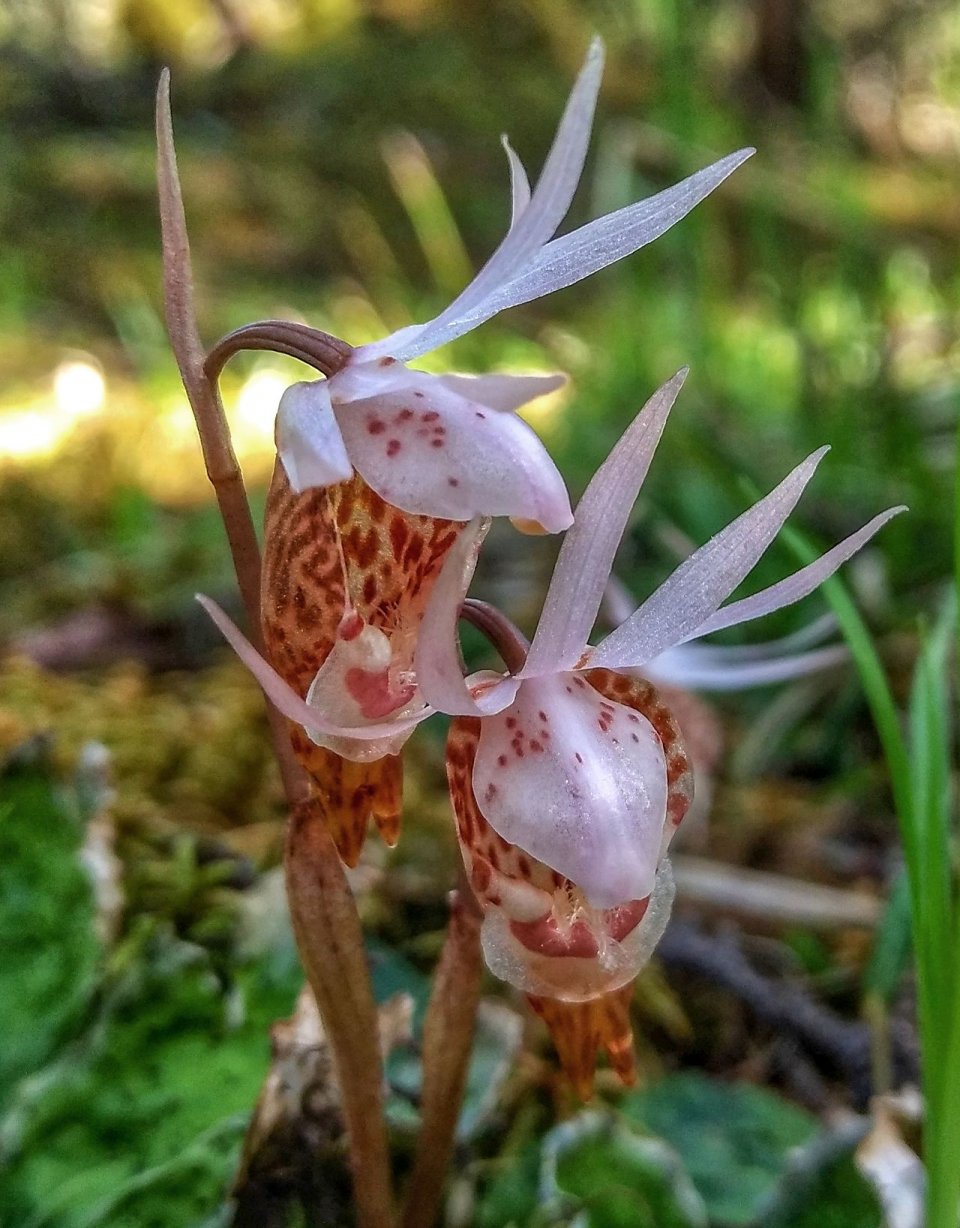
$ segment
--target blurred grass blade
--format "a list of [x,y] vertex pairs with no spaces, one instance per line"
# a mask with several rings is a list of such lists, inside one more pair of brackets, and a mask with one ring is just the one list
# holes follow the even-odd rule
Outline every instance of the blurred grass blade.
[[952,1003],[950,946],[953,940],[950,841],[950,764],[949,673],[947,663],[954,612],[953,601],[949,601],[933,632],[923,637],[914,676],[909,709],[911,783],[913,804],[911,812],[919,855],[915,891],[918,897],[920,927],[915,937],[921,978],[924,982],[930,1016],[926,1030],[924,1062],[928,1070],[942,1070],[942,1045],[947,1042],[949,1015]]
[[[869,632],[843,581],[836,574],[822,585],[822,591],[832,608],[849,647],[884,751],[890,773],[892,790],[911,882],[918,859],[915,829],[911,821],[912,801],[910,763],[907,746],[894,699],[884,669]],[[781,536],[793,553],[805,564],[813,561],[819,553],[805,537],[786,525],[781,531]]]
[[909,960],[911,947],[909,882],[905,869],[901,868],[895,879],[881,918],[869,964],[864,975],[864,988],[866,993],[875,995],[888,1004],[896,993]]

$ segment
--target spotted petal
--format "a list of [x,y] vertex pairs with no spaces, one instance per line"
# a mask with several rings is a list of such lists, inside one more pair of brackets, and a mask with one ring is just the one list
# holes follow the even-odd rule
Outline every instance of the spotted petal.
[[[449,389],[437,377],[393,364],[382,367],[372,363],[357,371],[348,370],[330,380],[333,406],[351,461],[367,483],[387,502],[407,512],[461,521],[478,516],[504,515],[539,524],[548,533],[563,530],[573,518],[563,480],[534,431],[514,415],[496,412]],[[359,386],[369,389],[379,383],[381,391],[358,400],[350,395]]]
[[667,778],[663,748],[651,725],[636,711],[604,698],[574,673],[523,681],[513,704],[497,716],[487,717],[483,722],[472,781],[481,812],[495,832],[577,884],[593,907],[608,908],[649,895],[653,888],[667,812]]

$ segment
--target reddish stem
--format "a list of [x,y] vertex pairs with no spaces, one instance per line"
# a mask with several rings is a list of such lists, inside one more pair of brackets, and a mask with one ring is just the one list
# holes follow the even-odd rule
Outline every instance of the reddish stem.
[[467,598],[461,606],[460,617],[481,631],[497,650],[510,673],[515,675],[523,668],[529,648],[529,643],[516,626],[497,608],[483,601]]
[[423,1072],[420,1131],[413,1171],[407,1188],[400,1228],[431,1228],[437,1218],[454,1145],[456,1127],[463,1098],[472,1047],[483,966],[480,944],[481,913],[470,889],[464,882],[459,890],[451,894],[449,927],[434,980],[422,1034]]

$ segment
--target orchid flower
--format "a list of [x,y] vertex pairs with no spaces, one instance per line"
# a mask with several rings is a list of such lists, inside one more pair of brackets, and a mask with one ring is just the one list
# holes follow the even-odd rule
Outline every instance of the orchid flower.
[[407,512],[465,522],[476,516],[510,515],[519,525],[552,532],[568,528],[572,518],[563,481],[534,432],[513,413],[525,402],[559,386],[562,376],[438,376],[407,368],[406,363],[470,331],[499,312],[569,286],[646,245],[679,221],[753,152],[750,148],[730,155],[655,196],[601,217],[559,238],[552,237],[570,207],[584,164],[603,65],[602,42],[594,40],[568,101],[541,174],[532,191],[520,159],[505,141],[511,174],[513,213],[508,233],[475,278],[445,310],[428,323],[406,327],[377,342],[354,350],[343,367],[326,380],[293,385],[281,397],[276,426],[278,453],[294,492],[348,480],[355,471],[388,503]]
[[[564,539],[536,632],[521,670],[493,681],[487,674],[464,680],[453,633],[457,594],[467,591],[475,554],[468,529],[450,552],[425,615],[415,661],[418,681],[426,701],[449,714],[481,718],[482,730],[473,781],[484,815],[496,832],[578,884],[591,905],[603,908],[650,894],[665,839],[666,791],[663,750],[647,720],[637,730],[627,714],[592,692],[581,675],[593,669],[639,670],[667,651],[702,635],[760,617],[806,596],[871,538],[901,508],[885,511],[810,565],[753,596],[721,606],[763,555],[799,498],[827,449],[816,451],[770,493],[685,560],[625,622],[593,648],[588,643],[623,529],[686,372],[682,370],[649,400],[590,483],[578,507],[575,523]],[[536,752],[545,723],[539,712],[549,713],[551,752]],[[484,800],[493,783],[495,801]],[[518,746],[537,753],[518,755]]]
[[278,464],[267,500],[261,591],[261,629],[268,660],[259,654],[221,610],[206,598],[199,599],[279,711],[288,718],[293,750],[309,775],[341,857],[350,866],[359,859],[369,821],[372,817],[388,845],[399,838],[402,785],[400,750],[415,726],[432,712],[419,694],[414,673],[414,650],[422,614],[443,560],[464,526],[455,522],[411,515],[390,507],[359,478],[296,496]]

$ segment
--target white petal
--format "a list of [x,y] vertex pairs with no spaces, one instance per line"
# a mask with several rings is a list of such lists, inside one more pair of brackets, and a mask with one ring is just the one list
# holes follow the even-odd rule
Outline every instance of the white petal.
[[493,308],[489,314],[538,298],[575,283],[633,253],[662,235],[688,213],[755,152],[751,147],[729,155],[660,193],[595,220],[547,244],[529,268],[490,298],[483,309]]
[[530,264],[441,331],[435,332],[432,326],[412,344],[397,351],[399,357],[421,354],[471,330],[501,311],[541,297],[580,281],[643,247],[665,233],[711,192],[755,151],[746,148],[726,157],[652,197],[595,220],[545,245]]
[[745,657],[737,647],[725,648],[713,645],[710,651],[698,644],[685,644],[667,650],[642,666],[642,675],[657,684],[672,685],[688,690],[729,691],[767,685],[808,675],[814,672],[836,666],[849,659],[849,653],[845,646],[837,645],[810,652],[783,656]]
[[349,479],[353,471],[331,404],[328,380],[294,384],[283,392],[277,412],[275,431],[277,451],[292,488],[298,494],[309,488],[327,486]]
[[481,697],[475,699],[464,677],[457,628],[462,604],[470,585],[482,542],[489,527],[489,521],[478,518],[465,527],[448,553],[434,587],[420,626],[415,659],[415,668],[420,691],[431,706],[451,716],[480,716],[499,711],[512,701],[519,683],[512,679],[498,680],[494,686],[485,686]]
[[513,704],[498,715],[483,719],[473,776],[474,792],[485,819],[505,839],[572,880],[595,908],[607,908],[647,896],[653,888],[666,816],[667,786],[663,750],[655,731],[638,712],[603,698],[578,675],[569,673],[523,681]]
[[589,653],[589,666],[624,667],[639,666],[702,629],[721,604],[754,567],[795,506],[827,448],[822,448],[801,464],[770,493],[687,558],[633,615]]
[[386,502],[411,513],[462,521],[478,516],[504,515],[537,523],[550,533],[567,528],[573,519],[563,480],[535,433],[516,416],[491,410],[454,393],[436,377],[420,372],[405,371],[397,364],[397,391],[385,380],[382,394],[333,406],[352,463],[366,481]]
[[501,141],[509,162],[511,185],[511,228],[514,227],[526,209],[531,199],[531,189],[526,172],[520,159],[512,147],[507,136],[503,134]]
[[700,656],[705,660],[715,655],[718,660],[746,662],[763,660],[795,654],[820,643],[837,632],[839,624],[833,612],[827,612],[797,631],[778,639],[756,643],[733,646],[710,644],[697,640],[695,646]]
[[859,530],[828,551],[818,559],[787,578],[751,596],[730,604],[717,612],[686,638],[698,637],[755,619],[797,602],[815,590],[845,562],[861,549],[890,519],[907,509],[902,505],[879,514]]
[[224,612],[213,601],[198,593],[196,597],[231,646],[259,683],[269,701],[287,718],[302,726],[310,735],[318,738],[337,737],[366,742],[384,738],[393,739],[400,733],[408,733],[434,711],[426,706],[417,712],[391,721],[372,723],[362,727],[339,725],[325,719],[321,713],[302,700],[246,639]]
[[470,329],[460,327],[460,321],[479,307],[490,294],[522,271],[544,243],[552,236],[568,210],[578,183],[586,156],[595,105],[603,69],[603,46],[599,39],[594,39],[570,96],[542,172],[528,204],[484,267],[454,302],[429,324],[412,343],[397,350],[395,356],[404,359],[423,354]]
[[581,656],[594,623],[618,547],[631,510],[651,462],[671,408],[688,373],[685,367],[651,396],[592,479],[578,505],[573,526],[565,536],[531,648],[521,678],[573,667]]
[[555,391],[566,384],[567,376],[561,373],[546,375],[516,375],[505,373],[482,376],[459,375],[453,374],[439,377],[444,386],[457,394],[484,406],[503,412],[512,412],[532,400]]

